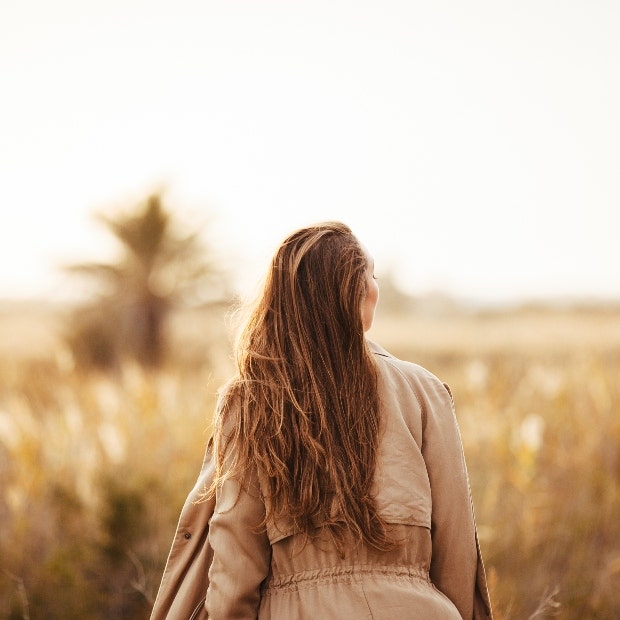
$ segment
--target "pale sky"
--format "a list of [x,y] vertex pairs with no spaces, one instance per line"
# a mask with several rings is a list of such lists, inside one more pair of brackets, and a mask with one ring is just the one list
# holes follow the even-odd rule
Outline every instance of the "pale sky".
[[242,0],[161,2],[150,0],[0,0],[0,297],[57,297],[71,284],[59,274],[58,265],[78,260],[111,258],[113,247],[91,214],[142,199],[151,190],[165,183],[169,204],[194,223],[212,216],[211,237],[239,276],[242,289],[258,280],[280,239],[299,226],[326,219],[345,220],[375,257],[378,275],[394,269],[402,286],[414,294],[437,290],[469,299],[493,302],[561,296],[620,297],[620,4],[614,0],[543,0],[511,2],[494,0],[359,0]]

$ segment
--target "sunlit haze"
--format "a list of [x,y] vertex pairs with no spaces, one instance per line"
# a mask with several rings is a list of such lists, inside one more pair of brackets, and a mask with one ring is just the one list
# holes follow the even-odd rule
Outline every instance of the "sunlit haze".
[[413,295],[434,291],[489,303],[561,297],[620,298],[620,70],[620,4],[612,1],[587,2],[395,1],[346,2],[337,0],[194,2],[35,0],[3,3],[0,9],[0,203],[0,297],[61,297],[70,283],[58,267],[69,262],[114,257],[114,246],[91,215],[126,208],[164,186],[166,203],[191,223],[205,226],[208,237],[237,275],[239,288],[252,287],[281,238],[295,227],[326,219],[345,220],[375,256],[378,275],[394,272],[400,285]]

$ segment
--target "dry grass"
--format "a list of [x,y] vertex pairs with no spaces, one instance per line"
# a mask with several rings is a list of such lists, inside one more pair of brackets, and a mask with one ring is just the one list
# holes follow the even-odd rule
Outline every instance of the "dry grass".
[[[146,618],[161,572],[180,506],[199,469],[216,389],[230,371],[229,340],[224,321],[195,312],[176,319],[173,325],[175,361],[154,374],[128,364],[112,377],[77,369],[58,334],[59,320],[44,308],[0,312],[0,618]],[[424,365],[452,386],[469,466],[481,540],[498,620],[542,619],[547,617],[610,619],[620,617],[620,381],[620,311],[528,311],[508,314],[380,315],[370,336],[397,355]]]

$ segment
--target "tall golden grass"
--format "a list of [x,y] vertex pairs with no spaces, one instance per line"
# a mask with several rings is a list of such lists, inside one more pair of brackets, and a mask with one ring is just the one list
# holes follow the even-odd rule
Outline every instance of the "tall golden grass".
[[[79,369],[58,336],[56,319],[41,311],[31,320],[23,310],[0,318],[0,618],[124,618],[147,618],[159,581],[181,505],[198,472],[208,433],[216,389],[230,373],[229,332],[223,316],[207,319],[198,312],[178,318],[174,328],[174,356],[161,370],[146,370],[128,363],[112,376]],[[370,336],[400,357],[420,363],[449,383],[454,394],[470,474],[478,526],[498,620],[558,617],[569,619],[611,619],[620,617],[620,311],[575,312],[546,310],[505,314],[379,315]]]

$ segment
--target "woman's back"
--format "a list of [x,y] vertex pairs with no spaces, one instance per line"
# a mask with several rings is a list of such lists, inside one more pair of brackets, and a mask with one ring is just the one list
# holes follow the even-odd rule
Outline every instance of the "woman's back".
[[[393,549],[380,551],[360,541],[349,541],[342,556],[327,531],[305,542],[290,521],[269,522],[265,531],[246,532],[259,525],[264,515],[264,483],[251,483],[243,490],[237,486],[222,491],[234,501],[223,498],[212,519],[210,538],[217,556],[221,533],[221,550],[250,548],[248,557],[238,554],[220,565],[215,561],[209,574],[211,584],[206,602],[210,618],[245,617],[244,605],[260,604],[258,618],[271,619],[306,618],[422,618],[429,620],[491,617],[485,588],[477,589],[477,580],[484,584],[484,574],[477,548],[467,477],[449,391],[438,379],[420,367],[397,360],[375,345],[371,345],[379,372],[379,390],[384,421],[373,491],[378,510],[389,526],[391,535],[398,543]],[[247,582],[248,593],[260,587],[260,602],[241,595]],[[252,560],[261,548],[268,551],[268,559],[258,565]],[[223,571],[237,575],[235,580],[229,580]],[[231,601],[245,601],[236,607]]]

